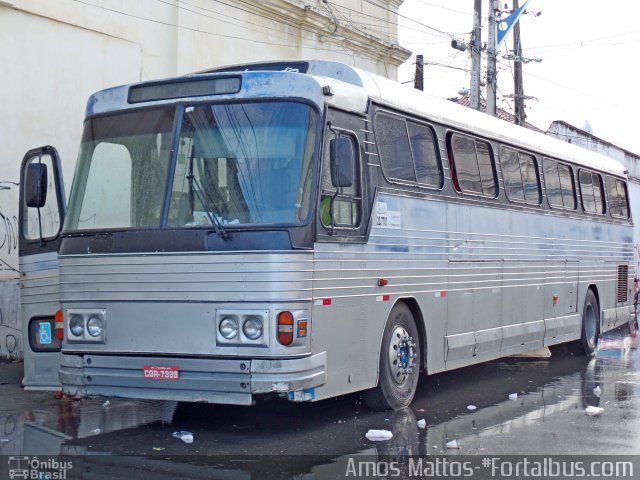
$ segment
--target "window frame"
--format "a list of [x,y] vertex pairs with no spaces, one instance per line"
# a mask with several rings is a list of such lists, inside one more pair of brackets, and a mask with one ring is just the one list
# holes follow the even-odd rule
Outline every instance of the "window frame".
[[[606,175],[605,182],[606,194],[606,200],[607,210],[611,218],[622,220],[627,220],[631,218],[631,211],[629,201],[629,195],[627,183],[625,180],[610,175]],[[618,215],[614,213],[615,209],[611,207],[611,202],[609,196],[609,185],[608,187],[609,180],[615,182],[616,190],[618,185],[622,185],[624,192],[624,199],[626,203],[625,207],[627,212],[626,216],[622,215]]]
[[[490,141],[483,138],[452,130],[447,133],[446,140],[447,154],[449,163],[450,175],[453,187],[456,192],[464,195],[468,195],[480,197],[488,199],[498,199],[500,192],[495,157],[495,153],[492,145]],[[487,150],[491,162],[494,190],[494,194],[487,194],[483,191],[465,190],[461,187],[458,177],[457,168],[455,158],[455,153],[453,147],[453,139],[456,135],[473,141],[476,160],[476,165],[478,168],[478,180],[481,190],[485,190],[482,182],[483,176],[478,158],[478,153],[477,142],[481,142],[487,146]]]
[[[444,172],[442,158],[438,144],[438,136],[434,126],[417,118],[404,116],[385,109],[377,109],[373,119],[373,128],[380,165],[383,176],[390,184],[408,185],[431,190],[442,190],[444,187]],[[388,117],[403,123],[412,164],[415,181],[393,177],[388,173],[388,165],[385,169],[385,157],[381,150],[380,143],[378,139],[380,135],[379,117]],[[438,170],[438,181],[437,185],[420,182],[418,178],[418,171],[416,167],[416,158],[409,131],[409,123],[419,127],[427,129],[431,134],[435,157]]]
[[[578,168],[578,182],[580,190],[580,195],[581,205],[584,212],[585,213],[590,215],[603,216],[608,212],[608,208],[604,193],[604,182],[600,173],[584,168]],[[597,209],[593,211],[585,209],[585,197],[583,187],[583,183],[581,177],[584,172],[591,175],[591,189],[593,196],[594,205],[597,205],[595,194],[595,190],[593,187],[595,178],[599,179],[600,189],[600,198],[602,211],[598,212]]]
[[[543,166],[542,171],[545,183],[545,196],[550,209],[555,210],[562,210],[571,212],[575,212],[577,209],[577,200],[575,178],[573,166],[567,163],[548,157],[543,157]],[[547,190],[548,183],[545,165],[548,162],[553,162],[555,165],[555,170],[558,176],[558,182],[560,189],[560,196],[563,202],[563,204],[561,205],[549,201],[549,196]],[[569,177],[571,181],[573,202],[573,206],[571,208],[564,205],[564,201],[563,186],[559,168],[561,166],[567,167],[570,173]]]
[[[510,145],[502,144],[501,143],[500,148],[499,158],[505,195],[508,201],[514,203],[536,206],[541,206],[543,199],[539,163],[535,155],[518,149]],[[523,198],[521,199],[511,197],[506,186],[505,177],[505,171],[503,163],[503,150],[508,150],[517,154],[518,165],[520,174]],[[536,181],[537,185],[538,198],[537,202],[528,201],[525,186],[526,184],[522,170],[523,161],[522,160],[521,155],[525,155],[529,157],[533,160],[533,164],[535,168]]]

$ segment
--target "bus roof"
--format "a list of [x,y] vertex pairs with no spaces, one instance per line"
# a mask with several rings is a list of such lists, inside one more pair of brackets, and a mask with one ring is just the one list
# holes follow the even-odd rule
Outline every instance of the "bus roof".
[[[141,103],[131,103],[130,93],[134,87],[139,89],[161,87],[166,84],[176,84],[238,74],[243,76],[242,88],[236,91],[223,91],[217,98],[232,94],[236,98],[249,98],[273,96],[307,98],[321,107],[324,102],[363,113],[367,111],[369,101],[374,101],[423,118],[498,141],[509,145],[595,169],[622,176],[626,175],[626,169],[621,163],[609,157],[505,121],[448,100],[441,99],[375,74],[337,62],[321,60],[286,60],[227,66],[157,81],[144,82],[116,87],[98,92],[89,98],[86,114],[90,115],[140,107]],[[144,100],[144,105],[172,103],[178,101],[174,98]],[[189,95],[190,100],[210,99],[212,95],[203,95],[196,97]],[[272,82],[274,75],[282,76],[283,82]],[[323,87],[330,87],[330,93],[323,91]]]

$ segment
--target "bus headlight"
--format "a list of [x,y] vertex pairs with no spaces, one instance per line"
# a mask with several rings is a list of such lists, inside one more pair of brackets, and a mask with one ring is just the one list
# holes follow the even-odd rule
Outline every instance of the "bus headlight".
[[84,332],[84,320],[82,316],[77,314],[71,316],[69,323],[69,329],[72,334],[77,337],[81,337]]
[[103,324],[101,318],[94,316],[88,319],[87,326],[87,331],[92,337],[96,337],[100,336],[103,332]]
[[269,343],[269,310],[263,309],[218,309],[215,314],[215,333],[217,346],[232,347],[242,347],[246,346],[255,347],[267,347]]
[[243,323],[243,332],[246,337],[252,340],[255,340],[262,336],[263,330],[263,323],[261,319],[257,317],[250,317]]
[[226,339],[230,340],[236,337],[238,333],[238,323],[236,319],[230,317],[226,317],[221,320],[219,327],[220,334]]
[[104,344],[106,341],[106,309],[67,309],[63,315],[66,332],[66,341],[72,343],[100,343]]

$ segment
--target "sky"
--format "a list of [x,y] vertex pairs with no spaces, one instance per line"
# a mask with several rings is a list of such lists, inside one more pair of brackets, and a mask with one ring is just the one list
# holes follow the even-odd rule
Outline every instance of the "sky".
[[[640,42],[640,2],[630,1],[612,3],[592,0],[531,0],[527,8],[528,13],[520,17],[521,40],[524,58],[541,58],[541,62],[532,61],[523,65],[524,94],[535,98],[526,101],[526,120],[542,130],[547,130],[552,121],[561,120],[582,129],[588,121],[594,135],[640,155],[640,134],[638,130],[640,106],[640,67],[638,49]],[[469,88],[471,60],[468,52],[460,52],[450,47],[452,38],[468,42],[473,24],[473,0],[405,0],[399,11],[399,33],[400,45],[412,51],[414,55],[400,68],[398,78],[402,82],[412,82],[415,69],[415,54],[423,54],[425,61],[425,91],[442,98],[458,96],[458,90]],[[498,57],[498,107],[513,113],[513,100],[504,97],[513,93],[513,63],[502,58],[513,46],[512,31],[500,47]],[[489,0],[482,0],[483,43],[486,41]],[[511,9],[513,0],[500,0],[500,9]],[[483,59],[482,74],[486,75],[486,64]]]

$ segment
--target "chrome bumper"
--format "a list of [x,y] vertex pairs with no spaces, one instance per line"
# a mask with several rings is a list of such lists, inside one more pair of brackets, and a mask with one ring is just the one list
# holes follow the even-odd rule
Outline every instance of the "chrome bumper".
[[[202,402],[225,404],[251,405],[256,394],[287,393],[291,401],[306,401],[315,399],[315,388],[326,383],[326,351],[308,357],[292,359],[217,359],[166,357],[147,357],[62,354],[59,375],[64,393],[79,396],[99,395],[132,398]],[[177,380],[161,380],[145,378],[143,372],[146,365],[158,367],[177,367],[179,374]]]

